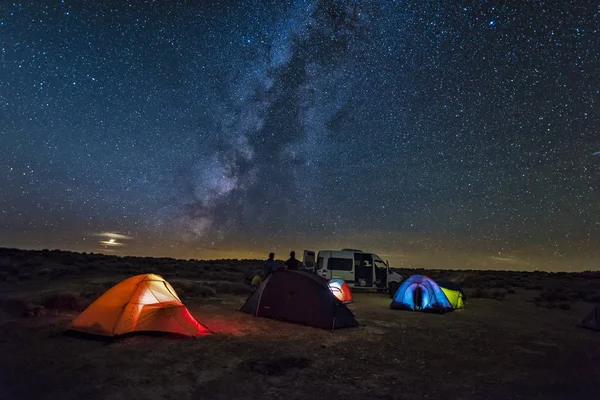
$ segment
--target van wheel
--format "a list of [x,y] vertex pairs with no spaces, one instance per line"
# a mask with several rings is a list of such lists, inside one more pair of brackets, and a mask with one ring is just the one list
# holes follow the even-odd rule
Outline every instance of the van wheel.
[[399,286],[400,285],[396,282],[393,282],[389,284],[389,294],[390,298],[392,298],[396,292]]

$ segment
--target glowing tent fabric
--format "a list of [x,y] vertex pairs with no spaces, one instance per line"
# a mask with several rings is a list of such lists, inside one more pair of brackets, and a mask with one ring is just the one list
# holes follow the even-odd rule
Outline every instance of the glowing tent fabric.
[[438,284],[431,279],[421,275],[413,275],[401,284],[393,297],[390,307],[394,309],[400,309],[442,313],[453,310],[452,306],[445,294]]
[[464,308],[464,304],[463,297],[461,293],[461,292],[446,288],[440,286],[446,297],[454,309],[459,309]]
[[446,296],[448,300],[454,309],[459,309],[464,308],[464,301],[466,297],[461,287],[457,284],[451,281],[442,280],[438,280],[436,283],[438,284]]
[[352,294],[350,289],[348,285],[344,280],[340,279],[333,279],[328,281],[328,285],[330,290],[334,295],[337,298],[344,303],[352,303]]
[[188,336],[196,336],[210,334],[208,329],[196,321],[181,301],[170,284],[159,275],[151,274],[143,274],[126,279],[107,291],[82,312],[71,324],[70,330],[105,336],[115,336],[133,332],[150,331],[168,332]]
[[333,330],[340,328],[358,326],[353,313],[339,300],[330,291],[327,280],[312,273],[301,271],[287,271],[283,270],[268,277],[248,298],[240,310],[258,317],[268,318]]

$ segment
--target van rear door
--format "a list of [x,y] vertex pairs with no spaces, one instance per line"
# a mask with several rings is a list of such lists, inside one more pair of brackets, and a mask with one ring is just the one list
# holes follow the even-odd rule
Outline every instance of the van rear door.
[[315,252],[311,250],[304,250],[303,259],[303,265],[304,269],[308,271],[315,272]]

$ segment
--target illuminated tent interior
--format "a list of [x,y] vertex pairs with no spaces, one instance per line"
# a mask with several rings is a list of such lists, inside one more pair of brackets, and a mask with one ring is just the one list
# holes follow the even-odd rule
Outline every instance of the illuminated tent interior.
[[240,311],[256,316],[312,326],[332,330],[338,328],[352,327],[358,325],[353,313],[330,291],[327,280],[312,273],[301,271],[279,271],[273,275],[269,276],[247,299]]
[[348,285],[344,280],[340,279],[333,279],[328,281],[328,285],[330,290],[334,295],[337,298],[344,303],[348,303],[352,302],[352,294],[350,289]]
[[401,284],[394,295],[390,308],[397,309],[443,313],[454,309],[441,287],[434,281],[426,276],[418,275],[413,275]]
[[143,274],[126,279],[107,291],[82,312],[71,324],[69,330],[104,336],[116,336],[134,332],[145,332],[154,331],[171,333],[189,336],[197,336],[210,334],[209,329],[197,322],[184,305],[170,284],[159,275],[153,274]]

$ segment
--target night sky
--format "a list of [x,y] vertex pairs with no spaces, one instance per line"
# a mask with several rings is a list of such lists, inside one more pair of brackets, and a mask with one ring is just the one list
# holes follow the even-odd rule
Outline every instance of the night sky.
[[270,250],[284,260],[290,250],[354,247],[376,252],[396,266],[566,270],[598,269],[600,263],[600,9],[596,1],[457,2],[453,1],[68,1],[14,1],[0,0],[0,247],[69,249],[79,251],[192,258],[265,258]]

